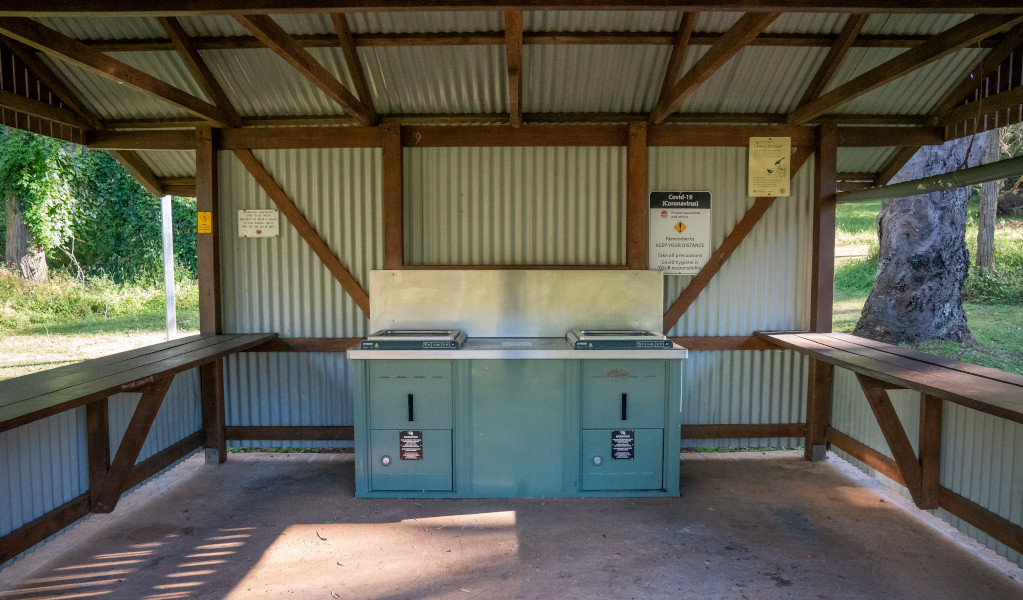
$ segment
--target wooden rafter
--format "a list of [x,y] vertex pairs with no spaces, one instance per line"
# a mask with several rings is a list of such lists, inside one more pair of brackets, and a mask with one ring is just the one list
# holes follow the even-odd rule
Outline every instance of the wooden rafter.
[[663,122],[667,116],[676,110],[688,96],[744,47],[780,15],[778,13],[748,13],[743,15],[671,88],[658,102],[650,115],[650,123],[657,124]]
[[523,115],[522,104],[523,92],[522,87],[523,79],[522,75],[523,61],[523,12],[519,10],[507,10],[504,15],[505,23],[505,38],[507,65],[509,112],[509,119],[511,124],[516,127],[522,125]]
[[672,50],[658,97],[658,102],[663,100],[668,91],[677,80],[683,64],[697,18],[698,12],[686,12],[682,14],[679,27],[676,33]]
[[[676,325],[681,317],[697,298],[776,200],[776,197],[761,197],[756,199],[753,205],[725,238],[698,273],[680,295],[664,313],[662,331],[666,333]],[[798,148],[792,157],[790,173],[796,174],[813,153],[813,148]]]
[[240,15],[235,17],[238,22],[244,26],[264,44],[275,52],[330,98],[356,117],[363,125],[374,125],[375,121],[368,108],[357,98],[332,74],[279,25],[271,17],[264,15]]
[[91,128],[101,128],[99,117],[79,99],[76,93],[71,90],[52,70],[45,62],[41,60],[33,49],[15,40],[0,36],[0,41],[12,51],[39,80],[52,90],[64,105],[73,112]]
[[122,164],[129,173],[150,192],[158,196],[162,196],[166,193],[163,185],[150,168],[141,159],[136,152],[130,151],[120,151],[116,150],[111,152],[115,159]]
[[1011,90],[988,96],[976,102],[961,105],[940,116],[942,125],[948,125],[978,118],[1002,110],[1016,108],[1023,104],[1023,86]]
[[4,90],[0,90],[0,107],[9,108],[26,114],[79,128],[88,129],[91,125],[76,113],[69,110]]
[[288,195],[276,182],[250,150],[234,150],[234,153],[271,199],[343,288],[368,318],[370,309],[368,295],[330,248],[311,224],[307,220]]
[[801,106],[818,97],[823,91],[832,78],[851,47],[869,16],[865,14],[854,14],[849,16],[835,43],[831,48],[805,92],[798,106]]
[[223,110],[228,120],[228,124],[234,127],[240,127],[241,119],[219,83],[203,58],[191,42],[186,32],[177,19],[173,17],[159,17],[159,21],[170,38],[175,48],[196,81],[203,89],[216,106]]
[[954,52],[984,39],[997,32],[1011,27],[1023,21],[1023,16],[1008,17],[993,15],[984,15],[971,18],[937,35],[920,45],[907,51],[797,108],[789,115],[788,123],[793,125],[802,124],[832,109]]
[[367,109],[371,122],[377,122],[378,118],[366,77],[350,28],[346,15],[334,13],[331,17],[336,34],[346,60],[348,69],[360,101]]
[[227,115],[219,108],[122,62],[101,53],[55,30],[45,27],[30,18],[0,18],[0,33],[6,35],[60,60],[78,65],[105,77],[125,84],[180,107],[194,114],[219,125],[228,125]]

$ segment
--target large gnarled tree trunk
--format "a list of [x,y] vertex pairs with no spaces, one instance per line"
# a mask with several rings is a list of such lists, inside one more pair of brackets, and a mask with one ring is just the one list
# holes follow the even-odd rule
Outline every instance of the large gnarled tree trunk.
[[[961,294],[970,264],[965,238],[966,208],[972,188],[965,187],[909,197],[884,200],[878,217],[879,251],[877,277],[855,330],[856,335],[890,343],[916,343],[928,340],[972,342],[974,338],[968,328]],[[942,146],[922,148],[891,183],[947,173],[962,167],[969,152],[971,167],[983,152],[984,135],[980,133],[972,143],[969,138],[952,141]]]
[[22,214],[17,198],[13,194],[9,194],[5,201],[6,219],[6,237],[5,260],[6,266],[21,273],[25,279],[34,280],[42,280],[47,278],[48,268],[45,252],[34,244],[31,234],[23,221]]

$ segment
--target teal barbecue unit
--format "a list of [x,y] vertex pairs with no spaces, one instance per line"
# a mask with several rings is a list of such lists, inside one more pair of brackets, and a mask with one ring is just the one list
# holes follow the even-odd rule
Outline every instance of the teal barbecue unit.
[[686,351],[681,348],[662,350],[572,350],[564,338],[502,339],[470,339],[461,350],[349,351],[354,364],[356,492],[357,497],[555,497],[588,496],[679,496],[681,361]]

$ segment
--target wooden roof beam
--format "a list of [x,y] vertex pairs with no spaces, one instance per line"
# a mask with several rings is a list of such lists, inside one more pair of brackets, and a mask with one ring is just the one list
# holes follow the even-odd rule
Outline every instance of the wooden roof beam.
[[227,115],[219,108],[137,69],[86,46],[80,42],[27,18],[0,18],[0,32],[57,59],[86,68],[102,76],[125,84],[175,105],[219,125],[228,125]]
[[345,57],[349,72],[360,100],[369,113],[370,121],[377,122],[378,118],[366,77],[350,28],[346,14],[331,14],[332,22],[339,42]]
[[158,17],[159,21],[170,38],[175,48],[196,81],[203,89],[214,104],[224,111],[230,126],[238,128],[241,124],[241,118],[235,109],[206,63],[192,43],[178,19],[173,17]]
[[253,15],[239,15],[234,18],[287,62],[330,98],[356,117],[363,125],[373,125],[377,121],[366,106],[361,102],[332,74],[325,68],[289,34],[269,16],[252,14]]
[[833,77],[838,67],[844,59],[869,16],[868,14],[854,14],[849,16],[835,43],[828,53],[808,87],[798,105],[801,106],[819,97]]
[[131,175],[150,192],[158,196],[162,196],[166,193],[163,185],[159,179],[145,162],[144,162],[135,151],[116,150],[109,152],[125,169]]
[[33,116],[78,128],[89,129],[91,125],[74,112],[69,110],[4,90],[0,90],[0,107],[7,108]]
[[802,124],[834,108],[958,50],[978,42],[1000,31],[1010,28],[1023,21],[1023,15],[1008,17],[997,15],[983,15],[971,18],[931,38],[927,41],[874,68],[825,94],[795,109],[789,116],[788,121],[790,125]]
[[35,50],[13,39],[0,36],[0,41],[14,53],[36,77],[46,85],[60,100],[66,108],[74,112],[78,118],[87,123],[87,128],[101,128],[100,118],[82,102],[75,92],[70,89],[52,70],[47,64],[40,59]]
[[679,107],[686,98],[690,95],[704,82],[778,17],[780,13],[747,13],[742,16],[682,77],[657,104],[651,114],[649,121],[653,124],[658,124]]
[[677,80],[683,64],[688,49],[698,13],[694,12],[686,12],[682,15],[679,27],[676,33],[674,43],[660,91],[658,97],[658,102],[662,101],[670,88]]
[[505,15],[505,38],[508,79],[509,113],[509,122],[516,127],[522,125],[523,117],[522,101],[523,95],[522,85],[523,51],[523,10],[506,10]]

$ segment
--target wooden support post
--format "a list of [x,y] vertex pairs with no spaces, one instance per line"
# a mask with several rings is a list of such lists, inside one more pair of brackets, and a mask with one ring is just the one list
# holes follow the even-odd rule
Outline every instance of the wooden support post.
[[108,402],[105,398],[86,405],[87,441],[87,448],[89,483],[89,503],[91,511],[98,512],[99,494],[110,467],[110,452]]
[[90,495],[94,500],[91,507],[94,512],[107,513],[112,512],[125,488],[142,448],[173,378],[169,376],[155,381],[145,388],[107,473],[98,490],[90,490]]
[[940,488],[941,450],[942,445],[943,401],[938,398],[922,393],[920,403],[919,457],[921,468],[921,493],[919,505],[921,509],[933,509],[938,508]]
[[817,131],[814,183],[811,287],[810,322],[810,332],[830,332],[832,328],[834,273],[834,255],[837,182],[837,147],[838,133],[836,124],[822,124]]
[[401,269],[404,265],[403,195],[403,149],[401,131],[401,126],[396,124],[381,125],[383,146],[382,150],[382,210],[384,253],[383,269]]
[[649,168],[647,140],[647,124],[643,122],[629,123],[629,138],[627,150],[626,266],[629,269],[642,270],[648,267],[648,214]]
[[809,461],[818,461],[826,459],[827,445],[826,433],[830,426],[834,368],[832,364],[810,358],[809,363],[808,393],[806,425],[806,437],[804,449],[804,458]]
[[[200,333],[204,335],[222,334],[220,295],[219,224],[219,194],[217,130],[204,126],[196,130],[196,192],[198,216],[197,253],[200,301]],[[222,463],[226,461],[225,416],[222,360],[199,367],[206,459],[207,463]]]

